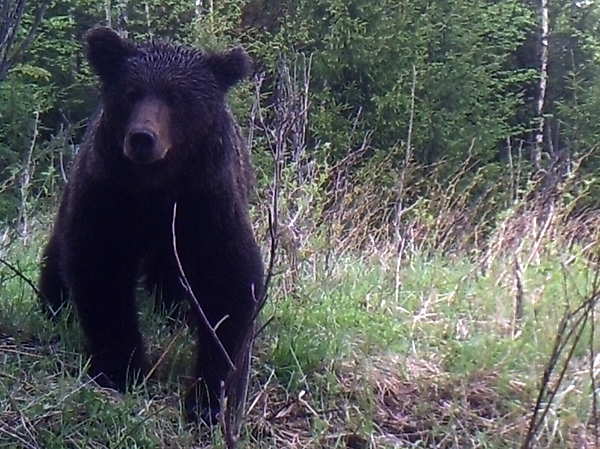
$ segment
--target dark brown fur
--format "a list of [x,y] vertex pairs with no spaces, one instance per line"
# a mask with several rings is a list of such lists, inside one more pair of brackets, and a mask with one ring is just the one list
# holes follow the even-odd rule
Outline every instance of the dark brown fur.
[[[218,329],[218,335],[232,358],[236,357],[263,285],[263,267],[248,215],[247,192],[251,176],[248,156],[235,121],[226,104],[226,91],[248,73],[248,58],[241,49],[209,56],[196,49],[162,43],[136,44],[122,39],[111,29],[97,28],[87,35],[87,58],[101,80],[101,107],[90,125],[67,184],[52,234],[43,254],[40,289],[45,298],[45,309],[55,315],[70,298],[74,302],[86,339],[91,360],[90,373],[106,384],[124,390],[133,377],[147,372],[148,365],[138,324],[134,293],[141,270],[150,287],[158,289],[165,305],[170,308],[185,296],[172,246],[171,220],[174,202],[178,208],[176,231],[178,253],[191,286],[213,326],[227,316]],[[201,381],[188,399],[189,412],[194,415],[198,396],[200,412],[205,419],[215,419],[221,383],[230,370],[205,326],[199,324],[196,375]]]

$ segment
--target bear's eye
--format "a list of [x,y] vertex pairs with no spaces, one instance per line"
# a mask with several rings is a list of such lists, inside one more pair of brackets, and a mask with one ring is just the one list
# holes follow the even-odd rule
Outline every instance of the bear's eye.
[[181,105],[185,100],[185,99],[181,92],[175,91],[176,90],[167,91],[165,96],[167,102],[172,105]]
[[128,103],[134,103],[141,99],[142,95],[142,93],[139,89],[129,88],[125,93],[125,99],[126,99]]

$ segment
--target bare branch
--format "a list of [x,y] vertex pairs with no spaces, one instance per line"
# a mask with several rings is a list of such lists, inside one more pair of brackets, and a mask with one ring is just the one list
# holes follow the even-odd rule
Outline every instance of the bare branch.
[[217,345],[224,356],[230,369],[234,370],[235,366],[228,353],[216,333],[216,329],[212,326],[193,291],[189,283],[180,259],[177,247],[176,232],[177,202],[175,202],[173,206],[172,228],[171,226],[172,234],[172,244],[182,283],[192,298],[192,302],[199,314],[204,324],[209,330],[214,341]]
[[51,0],[41,0],[38,5],[34,15],[34,19],[33,23],[29,29],[26,37],[15,47],[17,33],[22,21],[25,10],[26,0],[17,0],[14,4],[10,0],[6,0],[1,3],[0,15],[2,22],[0,25],[0,83],[4,80],[9,70],[22,56],[29,48],[33,42],[35,36]]
[[[542,377],[536,401],[525,438],[520,448],[529,449],[533,447],[534,441],[548,413],[565,375],[570,362],[589,321],[593,316],[593,311],[600,298],[600,271],[596,269],[594,280],[589,294],[582,304],[572,311],[566,310],[560,321],[552,351]],[[552,379],[562,357],[562,364],[554,379]],[[541,405],[545,402],[545,406]]]
[[29,278],[24,275],[21,271],[6,260],[0,257],[0,263],[4,265],[14,273],[20,278],[28,284],[39,298],[43,298],[43,296],[39,289],[35,285]]
[[39,123],[39,111],[36,110],[34,114],[35,116],[33,134],[30,145],[22,171],[20,182],[20,195],[21,203],[19,209],[17,220],[17,224],[21,236],[25,242],[29,235],[29,218],[30,208],[28,202],[31,188],[32,178],[35,168],[35,162],[33,158],[33,154],[39,133],[38,129]]

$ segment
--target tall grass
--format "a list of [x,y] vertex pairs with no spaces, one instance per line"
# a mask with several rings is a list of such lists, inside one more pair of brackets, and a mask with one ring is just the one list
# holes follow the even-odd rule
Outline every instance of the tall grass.
[[[517,447],[524,444],[538,396],[535,432],[530,443],[536,447],[591,447],[597,440],[593,395],[598,367],[594,308],[597,291],[597,214],[576,209],[581,199],[567,196],[577,189],[564,183],[549,201],[533,183],[517,195],[476,194],[468,164],[445,185],[429,184],[428,190],[412,187],[422,195],[399,206],[394,191],[381,192],[379,183],[356,182],[383,165],[344,168],[348,180],[337,184],[335,202],[320,190],[322,179],[335,179],[335,168],[312,163],[301,169],[302,177],[292,169],[281,173],[278,261],[271,296],[260,320],[268,323],[255,342],[251,389],[242,434],[241,447],[285,447],[378,448],[393,447],[488,448]],[[183,423],[181,401],[189,382],[194,337],[185,324],[154,313],[149,302],[141,298],[142,323],[152,358],[157,364],[154,376],[124,395],[99,387],[85,374],[87,362],[74,312],[60,323],[50,323],[41,316],[33,293],[23,278],[4,265],[0,271],[0,446],[38,448],[225,447],[219,430]],[[26,277],[35,280],[42,230],[29,245],[13,244],[0,255]],[[257,208],[258,236],[267,235]],[[588,315],[587,322],[577,321],[582,312]],[[510,182],[488,187],[501,190]]]

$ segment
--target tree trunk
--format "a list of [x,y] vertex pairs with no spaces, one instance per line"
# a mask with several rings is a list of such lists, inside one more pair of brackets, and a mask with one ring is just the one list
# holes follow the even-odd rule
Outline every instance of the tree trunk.
[[541,154],[544,142],[544,132],[545,126],[544,109],[548,77],[548,51],[549,21],[548,16],[549,4],[549,0],[539,0],[539,8],[541,29],[540,42],[540,77],[538,91],[538,96],[536,108],[537,124],[534,140],[534,146],[532,154],[532,162],[535,170],[539,170],[540,166]]
[[105,0],[105,14],[106,26],[110,28],[112,28],[112,13],[111,8],[112,10],[111,4],[111,0]]

